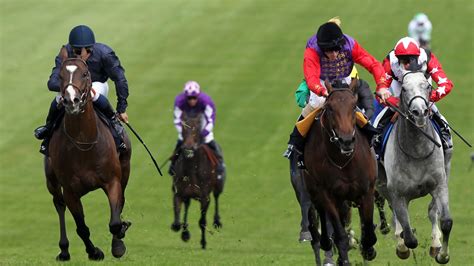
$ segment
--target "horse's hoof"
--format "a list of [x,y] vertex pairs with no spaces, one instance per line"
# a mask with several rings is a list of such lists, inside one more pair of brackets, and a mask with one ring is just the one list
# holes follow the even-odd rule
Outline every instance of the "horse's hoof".
[[388,224],[384,223],[383,222],[380,228],[380,232],[384,235],[387,235],[390,231],[390,226]]
[[430,249],[429,253],[432,258],[435,258],[438,254],[441,248],[442,247],[430,247]]
[[190,232],[187,230],[186,230],[182,232],[181,239],[185,242],[189,241],[190,237]]
[[69,261],[70,259],[70,254],[68,253],[63,253],[61,252],[56,258],[57,261]]
[[179,223],[172,223],[171,228],[173,231],[178,232],[181,228],[181,224]]
[[201,245],[202,249],[206,249],[206,244],[207,244],[205,240],[201,240]]
[[119,258],[123,256],[124,255],[126,251],[126,247],[123,241],[114,237],[112,240],[112,248],[111,250],[112,254],[115,258]]
[[299,241],[300,243],[312,241],[313,240],[312,237],[311,233],[308,231],[301,231],[300,234]]
[[88,258],[91,260],[100,261],[98,260],[103,260],[104,258],[104,254],[99,248],[95,247],[93,252],[91,253],[89,253]]
[[362,257],[366,260],[369,261],[371,261],[376,257],[377,253],[374,247],[371,247],[366,250],[361,250]]
[[214,220],[214,221],[213,225],[215,229],[221,229],[222,227],[222,223],[218,220]]
[[398,249],[396,249],[396,253],[399,258],[405,260],[403,259],[408,259],[410,255],[410,250],[408,249],[405,251],[401,251]]
[[437,263],[442,264],[446,264],[448,263],[450,259],[449,255],[443,256],[442,257],[439,253],[438,255],[436,255],[435,259]]

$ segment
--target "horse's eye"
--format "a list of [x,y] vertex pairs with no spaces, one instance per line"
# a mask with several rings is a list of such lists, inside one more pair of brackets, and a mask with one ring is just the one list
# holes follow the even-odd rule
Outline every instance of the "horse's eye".
[[84,77],[84,78],[88,76],[88,73],[86,72],[84,72],[82,76]]

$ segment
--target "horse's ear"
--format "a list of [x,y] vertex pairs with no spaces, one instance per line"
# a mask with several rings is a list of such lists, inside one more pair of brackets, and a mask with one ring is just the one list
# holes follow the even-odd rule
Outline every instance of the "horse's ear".
[[68,58],[68,54],[67,50],[65,46],[64,46],[60,49],[59,56],[61,60],[61,62],[63,62]]
[[324,83],[327,90],[328,90],[328,94],[332,92],[333,90],[333,88],[331,84],[327,78],[326,78]]
[[349,84],[349,88],[354,94],[356,91],[356,89],[358,81],[356,78],[352,78],[351,81],[350,86]]

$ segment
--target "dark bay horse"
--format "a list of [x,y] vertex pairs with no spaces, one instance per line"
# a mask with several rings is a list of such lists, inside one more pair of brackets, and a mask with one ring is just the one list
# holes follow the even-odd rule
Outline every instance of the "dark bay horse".
[[100,188],[106,193],[109,201],[111,214],[109,228],[113,236],[112,243],[112,255],[119,258],[125,253],[126,248],[122,240],[130,223],[121,220],[121,214],[125,201],[124,191],[128,181],[130,169],[131,145],[128,136],[123,136],[128,150],[118,155],[110,129],[100,120],[94,110],[91,95],[91,77],[86,62],[78,58],[67,58],[67,50],[63,48],[60,54],[63,61],[60,72],[61,82],[60,94],[65,110],[65,115],[57,130],[53,134],[49,146],[49,157],[44,158],[45,173],[49,192],[53,195],[53,202],[59,216],[60,228],[60,237],[59,246],[61,251],[56,259],[62,261],[70,259],[69,244],[66,231],[65,218],[66,207],[70,210],[77,227],[76,232],[84,243],[90,260],[100,260],[104,259],[104,253],[91,242],[89,229],[84,220],[83,207],[80,198],[91,191]]
[[[218,179],[216,169],[218,161],[211,148],[202,143],[201,133],[201,115],[190,116],[184,113],[182,118],[183,124],[182,137],[183,135],[183,143],[178,152],[179,154],[176,163],[172,189],[173,193],[174,221],[171,226],[171,229],[177,232],[182,228],[183,229],[181,237],[186,243],[190,238],[190,234],[188,228],[187,217],[191,199],[195,199],[199,201],[201,205],[201,217],[199,221],[199,225],[201,230],[201,246],[204,250],[207,244],[205,236],[206,226],[206,216],[210,201],[210,193],[213,192],[215,203],[214,228],[222,228],[219,214],[218,199],[223,190],[224,184],[224,178]],[[185,206],[183,223],[180,222],[180,213],[182,202]]]
[[377,183],[378,190],[388,201],[394,215],[395,235],[397,240],[396,255],[403,260],[409,257],[410,251],[418,246],[418,241],[411,228],[408,209],[410,201],[430,194],[432,199],[428,207],[428,215],[432,225],[430,254],[438,263],[445,264],[450,260],[448,245],[450,234],[453,224],[449,209],[448,181],[450,172],[452,150],[443,151],[442,147],[438,147],[427,136],[440,143],[440,139],[430,119],[430,113],[431,107],[429,101],[431,86],[422,72],[404,71],[400,101],[400,109],[402,113],[407,114],[409,119],[398,119],[395,123],[388,139],[385,151],[384,160],[379,166],[379,173]]
[[358,206],[361,223],[362,234],[360,244],[362,255],[366,260],[372,260],[377,255],[373,246],[376,242],[373,220],[374,198],[374,189],[377,171],[375,155],[368,142],[356,125],[355,111],[357,100],[354,91],[357,80],[353,80],[348,88],[333,88],[327,80],[325,84],[329,93],[320,116],[312,126],[308,135],[305,147],[305,164],[308,170],[304,172],[304,180],[312,202],[320,216],[321,232],[321,237],[311,217],[309,228],[314,240],[320,239],[321,248],[328,250],[332,248],[331,236],[328,232],[328,227],[325,222],[327,217],[333,226],[334,232],[334,242],[337,247],[339,255],[338,261],[339,265],[349,265],[348,253],[349,245],[349,240],[346,232],[344,218],[349,210],[347,202],[353,202]]

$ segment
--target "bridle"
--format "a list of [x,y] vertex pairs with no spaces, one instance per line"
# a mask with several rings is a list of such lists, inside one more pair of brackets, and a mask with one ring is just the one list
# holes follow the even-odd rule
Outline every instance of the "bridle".
[[[354,154],[354,149],[348,150],[344,150],[342,145],[341,139],[333,128],[330,122],[327,129],[324,123],[323,119],[327,116],[326,110],[327,112],[327,105],[328,100],[335,91],[339,91],[348,92],[352,95],[353,91],[349,89],[343,88],[345,89],[339,89],[331,91],[327,97],[326,104],[321,108],[323,108],[320,118],[320,122],[321,128],[328,136],[331,143],[335,144],[338,149],[339,149],[341,154],[347,156],[348,158],[344,164],[340,165],[335,162],[328,153],[328,149],[326,149],[326,154],[328,159],[330,163],[340,169],[340,170],[348,165],[350,161],[354,158],[355,152]],[[356,132],[355,125],[354,126],[351,138],[352,136],[353,140]],[[354,112],[357,110],[354,108]]]
[[[85,110],[84,106],[85,107],[89,100],[89,96],[92,89],[91,76],[89,71],[87,70],[87,72],[83,73],[86,75],[82,77],[84,79],[85,77],[86,81],[83,86],[85,86],[86,87],[80,96],[80,100],[79,105],[80,113],[83,113]],[[77,85],[72,82],[72,77],[71,75],[70,81],[61,88],[61,92],[63,93],[66,89],[67,87],[71,86],[77,90],[77,91],[81,91],[81,88]],[[84,64],[87,69],[87,64],[83,59],[79,58],[67,58],[62,64],[61,69],[67,62],[74,61],[79,61]],[[64,100],[64,99],[61,95],[61,104]]]
[[[412,119],[414,118],[414,114],[410,111],[411,104],[412,104],[414,100],[419,98],[422,99],[428,109],[429,115],[431,114],[431,108],[434,103],[434,102],[430,104],[425,97],[424,97],[420,95],[416,95],[410,99],[407,105],[407,109],[406,112],[407,112],[410,119]],[[423,73],[420,71],[410,71],[406,73],[405,73],[402,78],[402,92],[406,91],[406,89],[403,85],[403,82],[406,76],[410,74],[419,73]],[[427,90],[431,91],[432,87],[430,83],[427,88]],[[403,97],[399,97],[402,99],[403,99]]]

